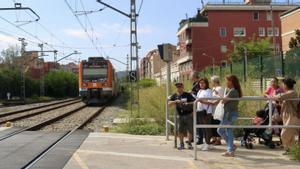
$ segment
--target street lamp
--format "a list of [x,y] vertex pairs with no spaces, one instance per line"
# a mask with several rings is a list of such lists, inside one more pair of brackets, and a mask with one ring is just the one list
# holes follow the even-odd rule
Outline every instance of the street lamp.
[[206,56],[212,58],[213,71],[213,75],[215,75],[215,57],[207,55],[208,54],[204,53],[201,55]]

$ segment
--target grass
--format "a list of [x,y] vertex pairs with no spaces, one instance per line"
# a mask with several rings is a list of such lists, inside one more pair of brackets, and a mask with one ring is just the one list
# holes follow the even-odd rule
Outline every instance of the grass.
[[138,120],[136,119],[129,122],[130,123],[125,123],[120,125],[115,128],[115,131],[121,133],[125,133],[139,135],[161,135],[163,134],[165,130],[164,126],[161,125],[157,123],[143,120]]
[[291,158],[296,160],[300,161],[300,143],[299,143],[293,147],[290,152],[290,154]]
[[[153,85],[153,81],[150,81],[151,85],[145,84],[143,86],[140,90],[140,115],[135,112],[133,114],[133,118],[154,119],[155,122],[149,122],[151,121],[143,122],[137,122],[135,121],[131,123],[121,125],[117,127],[116,131],[118,132],[134,134],[147,134],[151,135],[156,134],[162,134],[164,129],[165,121],[165,115],[166,93],[165,86],[159,86]],[[239,117],[253,117],[258,109],[264,108],[267,102],[263,101],[241,101],[239,105]],[[260,96],[262,92],[252,89],[250,86],[250,82],[246,84],[242,84],[243,92],[243,96]],[[129,91],[125,91],[125,95],[128,100],[122,105],[125,110],[130,110],[130,106]],[[190,89],[192,85],[191,82],[184,82],[186,90]],[[238,121],[239,125],[245,124],[249,124],[252,122],[243,120],[245,121]],[[298,92],[300,89],[300,81],[299,79],[296,88]],[[124,117],[130,117],[130,113],[128,112],[121,115]],[[174,111],[174,108],[170,109],[171,116]],[[170,93],[175,93],[175,89],[176,88],[172,87],[172,92]],[[237,133],[241,133],[238,130]]]

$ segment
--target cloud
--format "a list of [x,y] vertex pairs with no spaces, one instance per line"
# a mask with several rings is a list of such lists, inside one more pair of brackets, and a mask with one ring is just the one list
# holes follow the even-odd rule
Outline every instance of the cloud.
[[18,40],[14,37],[2,34],[0,34],[0,41],[4,42],[8,44],[14,44],[18,43]]
[[19,43],[17,39],[15,37],[2,34],[0,34],[0,48],[3,49],[9,47],[7,46],[15,45]]
[[[84,30],[80,29],[65,29],[64,31],[66,34],[76,38],[85,39],[87,39],[88,38],[86,32]],[[91,35],[89,36],[98,36],[101,34],[99,33],[94,31],[94,32],[89,31],[87,32]]]

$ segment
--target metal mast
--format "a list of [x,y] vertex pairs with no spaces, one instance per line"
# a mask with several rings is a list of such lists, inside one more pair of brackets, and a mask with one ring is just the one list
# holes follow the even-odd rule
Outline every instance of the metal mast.
[[44,74],[44,63],[42,57],[44,57],[43,46],[43,44],[39,44],[38,46],[40,47],[41,51],[41,59],[38,60],[38,61],[40,65],[40,70],[41,68],[40,73],[40,96],[45,96],[45,89]]
[[22,59],[21,66],[21,86],[20,95],[22,100],[25,101],[26,97],[25,84],[26,86],[26,79],[25,75],[26,69],[25,71],[26,67],[26,59],[25,52],[27,44],[25,41],[25,38],[19,38],[19,40],[21,43],[21,55]]
[[131,107],[136,106],[137,106],[138,112],[138,113],[140,112],[139,101],[139,82],[138,84],[139,78],[139,63],[138,50],[137,31],[137,23],[136,4],[136,0],[131,0],[130,6],[131,11],[130,18],[130,27],[131,33],[130,31],[131,47],[130,53],[131,57],[131,71],[136,69],[137,81],[136,83],[131,83],[131,88],[132,96]]
[[98,0],[96,1],[107,7],[129,18],[130,18],[130,49],[129,66],[130,72],[135,71],[136,77],[135,81],[131,81],[131,92],[130,90],[131,96],[131,111],[132,113],[134,107],[137,108],[138,114],[138,116],[140,111],[139,100],[139,82],[138,84],[139,78],[139,60],[138,51],[139,47],[137,35],[137,19],[138,15],[136,12],[136,0],[130,0],[130,14],[128,14],[106,3],[102,2],[102,0]]

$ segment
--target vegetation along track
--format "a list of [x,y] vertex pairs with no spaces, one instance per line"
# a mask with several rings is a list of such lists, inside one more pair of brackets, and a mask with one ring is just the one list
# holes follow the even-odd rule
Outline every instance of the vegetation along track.
[[55,110],[66,107],[67,106],[73,105],[78,103],[82,101],[79,100],[74,100],[70,101],[61,103],[53,104],[50,107],[49,105],[45,107],[32,109],[19,111],[9,112],[4,114],[0,114],[0,125],[5,123],[8,122],[15,122],[21,120],[30,118],[34,116],[40,115]]

